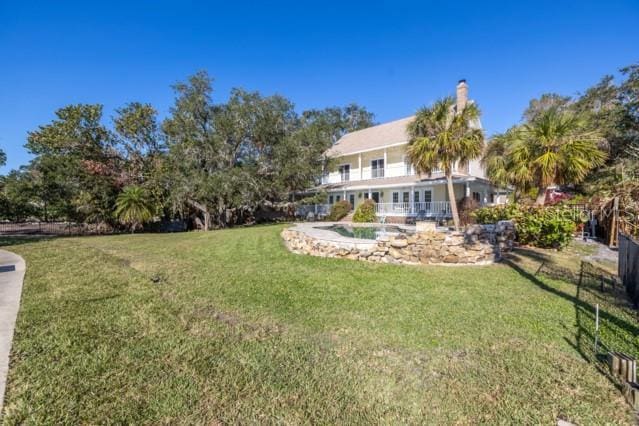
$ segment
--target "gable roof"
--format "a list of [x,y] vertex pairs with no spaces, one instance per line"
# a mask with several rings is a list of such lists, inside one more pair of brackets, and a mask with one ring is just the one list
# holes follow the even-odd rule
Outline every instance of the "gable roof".
[[337,143],[327,150],[326,155],[330,157],[352,154],[404,143],[408,143],[409,139],[406,127],[415,117],[415,115],[408,117],[349,133],[340,138]]
[[[410,138],[407,131],[407,125],[415,119],[415,114],[408,117],[385,123],[349,133],[343,136],[330,148],[324,154],[329,157],[336,157],[364,152],[382,148],[404,144],[408,143]],[[470,127],[478,129],[483,129],[479,118],[475,121],[469,123]],[[474,101],[469,98],[468,103],[473,105]],[[457,105],[453,105],[453,112]]]

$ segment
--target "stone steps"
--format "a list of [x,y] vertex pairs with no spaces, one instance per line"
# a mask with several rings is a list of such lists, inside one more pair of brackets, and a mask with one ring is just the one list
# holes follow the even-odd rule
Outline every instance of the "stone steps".
[[354,216],[354,211],[352,211],[339,221],[340,222],[352,222],[353,214]]

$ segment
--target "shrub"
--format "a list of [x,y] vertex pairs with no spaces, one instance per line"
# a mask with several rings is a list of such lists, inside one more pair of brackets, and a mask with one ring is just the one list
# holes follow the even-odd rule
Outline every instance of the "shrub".
[[475,199],[466,196],[458,202],[458,208],[460,220],[461,225],[465,225],[472,224],[476,222],[475,215],[474,217],[473,212],[479,208],[479,203]]
[[345,200],[341,200],[332,205],[330,213],[326,219],[329,221],[339,221],[349,213],[352,207],[349,202]]
[[519,213],[519,209],[518,205],[511,203],[507,204],[488,207],[483,207],[475,210],[472,215],[479,224],[494,224],[502,220],[509,220],[514,218]]
[[515,221],[518,242],[544,248],[564,248],[570,241],[574,234],[578,217],[574,217],[570,209],[560,206],[532,207],[519,206],[515,204],[480,208],[473,213],[478,223],[485,224],[495,223],[501,220],[511,220]]
[[528,244],[543,248],[564,248],[571,240],[576,229],[575,221],[571,218],[568,210],[561,208],[539,207],[532,207],[523,211],[518,217],[514,218],[516,224],[517,240],[523,244]]
[[353,222],[366,223],[376,222],[375,207],[375,203],[372,199],[367,199],[357,207],[353,217]]

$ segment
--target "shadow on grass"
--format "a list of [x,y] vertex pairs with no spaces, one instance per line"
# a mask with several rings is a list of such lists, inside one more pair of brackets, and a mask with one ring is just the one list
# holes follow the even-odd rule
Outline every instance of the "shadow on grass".
[[47,241],[59,237],[55,236],[47,235],[46,236],[42,235],[0,235],[0,248],[25,244],[43,241]]
[[[524,278],[541,289],[566,300],[574,305],[577,328],[574,343],[569,342],[585,360],[590,362],[598,360],[598,353],[594,353],[594,340],[595,304],[583,299],[586,286],[586,278],[592,274],[586,262],[582,262],[581,271],[576,283],[576,291],[574,295],[550,286],[539,279],[537,275],[526,270],[511,259],[504,259],[504,263],[520,274]],[[609,312],[605,307],[609,302],[608,298],[603,297],[601,293],[597,296],[602,302],[599,313],[600,323],[607,323],[623,331],[623,337],[616,333],[616,337],[622,341],[625,348],[631,348],[634,353],[639,352],[639,346],[628,336],[636,336],[639,332],[639,326]],[[610,349],[606,346],[606,342],[599,341],[599,348],[606,351]],[[594,289],[587,289],[587,293],[594,293]],[[594,325],[591,327],[587,327],[588,322]],[[617,305],[621,302],[611,302]],[[628,303],[621,303],[627,307]]]

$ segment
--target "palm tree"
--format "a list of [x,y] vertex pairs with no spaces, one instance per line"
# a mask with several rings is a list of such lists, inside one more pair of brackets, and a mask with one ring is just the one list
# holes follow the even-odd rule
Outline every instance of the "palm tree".
[[454,191],[452,173],[455,164],[463,164],[480,156],[482,152],[484,140],[483,133],[477,124],[481,113],[476,104],[470,103],[460,111],[455,111],[455,100],[451,97],[446,97],[435,102],[432,106],[423,108],[416,113],[415,120],[407,127],[411,138],[406,153],[416,172],[430,175],[433,171],[438,169],[443,171],[447,180],[447,190],[454,222],[455,228],[459,229],[460,223]]
[[542,112],[531,121],[494,138],[488,146],[482,160],[490,179],[499,184],[509,183],[521,190],[537,188],[537,198],[535,204],[544,205],[547,188],[554,184],[558,185],[580,183],[593,168],[603,165],[607,155],[597,146],[601,138],[597,131],[592,130],[585,117],[554,107]]
[[530,190],[531,182],[531,171],[528,163],[515,163],[510,153],[511,148],[516,140],[521,138],[520,133],[522,129],[514,127],[501,134],[494,135],[486,145],[481,161],[487,176],[493,184],[502,187],[514,186],[515,190],[515,199],[519,192]]
[[138,186],[133,185],[125,187],[121,193],[117,196],[115,214],[118,219],[123,223],[131,226],[132,234],[136,228],[152,218],[151,206],[144,189]]

